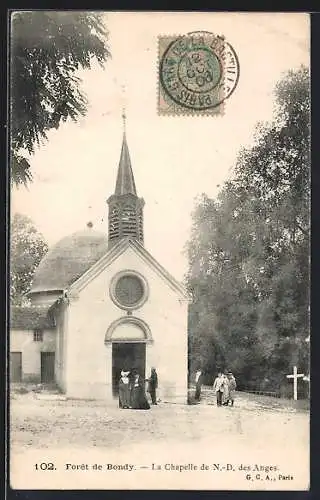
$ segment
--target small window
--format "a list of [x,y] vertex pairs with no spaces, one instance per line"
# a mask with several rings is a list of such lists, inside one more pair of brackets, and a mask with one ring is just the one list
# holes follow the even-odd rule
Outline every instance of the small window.
[[33,338],[34,342],[42,342],[43,340],[43,331],[38,329],[36,329],[35,331],[34,329]]

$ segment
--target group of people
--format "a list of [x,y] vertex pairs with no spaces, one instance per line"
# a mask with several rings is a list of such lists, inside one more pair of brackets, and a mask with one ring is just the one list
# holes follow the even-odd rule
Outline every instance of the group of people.
[[[151,399],[153,405],[157,405],[157,398],[156,393],[158,386],[158,376],[155,368],[151,368],[150,378],[146,379],[141,376],[136,369],[126,371],[122,369],[119,381],[119,407],[125,409],[151,409],[146,395],[146,381],[147,383],[147,390],[150,395]],[[213,386],[213,390],[216,394],[217,406],[234,406],[235,392],[237,384],[234,375],[230,371],[224,373],[220,370],[214,381]],[[203,380],[203,374],[200,369],[196,371],[195,382],[195,401],[200,401],[201,392],[201,388]]]
[[150,409],[150,406],[146,396],[145,386],[145,382],[148,382],[148,390],[153,405],[157,405],[156,392],[158,385],[158,377],[155,368],[151,368],[151,373],[149,378],[145,379],[134,369],[130,371],[123,371],[122,369],[119,382],[119,407],[125,409]]
[[[230,372],[225,372],[219,371],[217,376],[214,381],[213,386],[213,390],[216,394],[217,406],[234,406],[235,392],[237,384],[234,375]],[[201,396],[202,376],[202,370],[197,370],[195,378],[195,401],[199,401]]]
[[213,390],[216,392],[217,406],[229,406],[229,404],[234,407],[234,402],[236,386],[236,381],[234,375],[230,372],[225,373],[219,372],[214,382],[213,386]]

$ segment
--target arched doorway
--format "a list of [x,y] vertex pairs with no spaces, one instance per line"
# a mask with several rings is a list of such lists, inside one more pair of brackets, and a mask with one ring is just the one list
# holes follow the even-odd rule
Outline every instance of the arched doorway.
[[147,324],[139,318],[125,316],[112,323],[108,329],[105,339],[105,343],[112,343],[112,393],[115,398],[118,394],[118,387],[121,370],[128,370],[136,369],[143,378],[145,378],[146,360],[146,344],[152,341],[151,333]]

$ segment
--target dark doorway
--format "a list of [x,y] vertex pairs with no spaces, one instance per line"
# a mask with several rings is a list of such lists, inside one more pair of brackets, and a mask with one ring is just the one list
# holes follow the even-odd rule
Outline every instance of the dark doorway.
[[134,367],[142,377],[145,378],[145,367],[146,347],[145,343],[112,343],[112,383],[113,395],[117,396],[119,391],[118,390],[119,381],[121,370],[132,370]]
[[21,382],[22,378],[22,353],[20,352],[11,352],[10,355],[10,382],[17,383],[17,382]]
[[41,352],[41,383],[50,383],[54,382],[55,378],[55,353],[53,352]]

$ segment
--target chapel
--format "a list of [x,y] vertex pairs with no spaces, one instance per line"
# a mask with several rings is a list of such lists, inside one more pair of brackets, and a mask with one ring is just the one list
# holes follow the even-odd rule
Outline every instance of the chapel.
[[49,250],[37,268],[28,297],[31,305],[23,307],[11,307],[10,318],[10,382],[55,383],[68,398],[102,399],[117,402],[119,377],[122,369],[137,369],[142,376],[148,378],[152,366],[156,368],[159,381],[158,395],[162,401],[187,402],[187,335],[188,297],[184,288],[144,247],[144,199],[138,196],[126,136],[124,129],[120,157],[114,191],[107,200],[108,212],[108,226],[105,233],[96,231],[90,223],[82,230],[65,237]]

